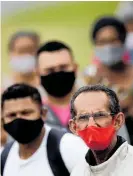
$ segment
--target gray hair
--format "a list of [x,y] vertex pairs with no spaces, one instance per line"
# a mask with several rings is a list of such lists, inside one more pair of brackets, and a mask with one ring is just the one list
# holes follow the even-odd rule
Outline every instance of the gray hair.
[[121,108],[120,107],[118,98],[115,92],[112,90],[103,85],[98,84],[96,85],[90,85],[82,87],[74,94],[71,100],[71,105],[70,109],[72,118],[74,118],[76,115],[76,111],[74,105],[75,100],[81,93],[88,92],[103,92],[108,96],[109,100],[109,107],[111,114],[115,115],[121,111]]

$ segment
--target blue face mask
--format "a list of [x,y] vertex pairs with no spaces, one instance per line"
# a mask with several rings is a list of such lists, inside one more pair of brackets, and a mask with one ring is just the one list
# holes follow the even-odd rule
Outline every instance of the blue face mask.
[[115,65],[123,60],[122,57],[124,53],[124,48],[120,46],[107,45],[103,47],[96,47],[94,52],[96,57],[104,64],[108,66],[112,66]]
[[25,56],[21,56],[11,57],[10,61],[10,65],[12,69],[16,72],[22,73],[23,74],[33,72],[34,68],[35,70],[36,64],[36,60],[34,56],[30,55],[23,55]]

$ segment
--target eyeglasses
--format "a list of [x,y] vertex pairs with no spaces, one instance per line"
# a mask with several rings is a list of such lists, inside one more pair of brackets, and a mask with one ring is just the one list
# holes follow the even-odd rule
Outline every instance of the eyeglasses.
[[93,117],[94,121],[96,121],[100,119],[105,118],[111,115],[114,115],[114,113],[104,112],[97,112],[95,113],[90,114],[88,113],[89,114],[84,114],[77,116],[74,117],[75,122],[79,124],[81,124],[89,122],[90,117]]

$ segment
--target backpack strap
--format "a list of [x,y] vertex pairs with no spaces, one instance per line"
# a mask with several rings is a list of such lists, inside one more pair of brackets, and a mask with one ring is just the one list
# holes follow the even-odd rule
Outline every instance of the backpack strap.
[[5,145],[5,147],[1,154],[1,176],[3,176],[4,170],[4,169],[8,155],[12,146],[14,142],[14,141],[11,142]]
[[70,176],[70,174],[67,169],[65,165],[61,156],[59,147],[60,145],[60,141],[62,137],[66,132],[64,131],[58,130],[60,129],[54,129],[53,127],[49,133],[48,137],[47,146],[47,151],[49,163],[51,168],[54,175],[55,176]]
[[[55,176],[70,176],[70,174],[67,169],[65,165],[61,156],[59,147],[60,143],[60,141],[62,137],[66,132],[66,131],[55,129],[53,127],[49,133],[48,137],[47,146],[47,150],[49,163],[51,168],[54,175]],[[1,176],[3,176],[4,170],[4,169],[8,155],[12,146],[14,142],[13,140],[12,142],[11,142],[7,144],[6,145],[1,155]]]

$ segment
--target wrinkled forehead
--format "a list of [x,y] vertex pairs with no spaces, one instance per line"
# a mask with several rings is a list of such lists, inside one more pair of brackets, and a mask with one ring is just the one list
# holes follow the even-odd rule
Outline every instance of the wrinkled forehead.
[[107,96],[104,92],[84,92],[86,93],[82,93],[75,99],[74,106],[77,113],[77,114],[86,113],[93,113],[99,111],[105,111],[109,110],[109,100]]
[[62,49],[62,50],[51,52],[44,52],[40,53],[40,54],[38,58],[38,62],[39,68],[47,68],[56,67],[61,65],[65,65],[72,64],[72,62],[73,60],[71,55],[69,51],[65,49]]
[[3,108],[3,113],[16,112],[30,109],[30,110],[32,109],[34,111],[39,111],[39,105],[30,98],[28,97],[26,98],[21,98],[15,99],[5,100]]

